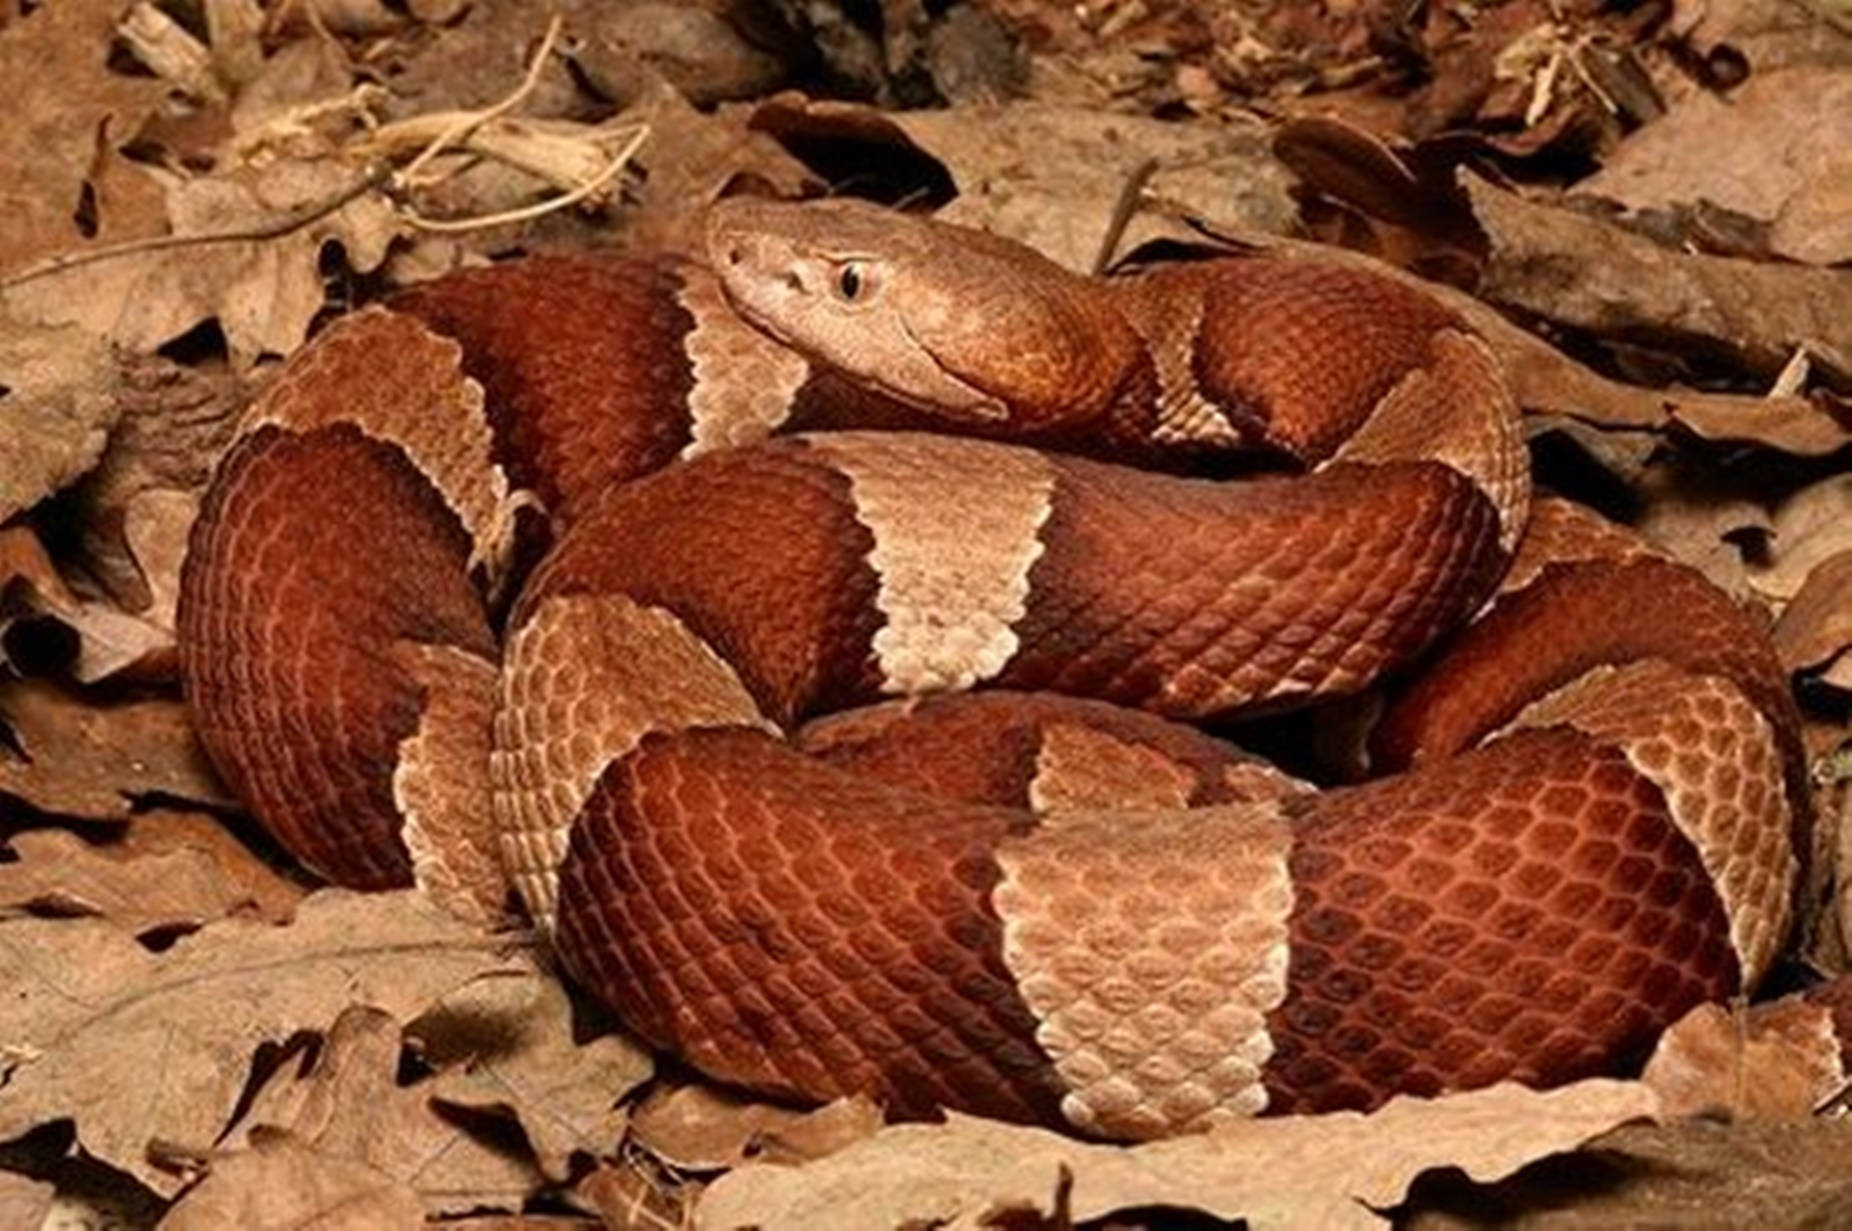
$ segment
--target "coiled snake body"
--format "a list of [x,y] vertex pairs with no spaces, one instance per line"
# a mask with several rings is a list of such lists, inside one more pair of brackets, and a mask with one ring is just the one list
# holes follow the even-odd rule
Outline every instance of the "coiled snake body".
[[[1686,1008],[1754,985],[1786,931],[1805,822],[1793,702],[1757,625],[1694,574],[1561,501],[1532,501],[1513,402],[1489,349],[1448,312],[1399,282],[1324,265],[1251,258],[1178,265],[1112,281],[1076,277],[1005,241],[861,205],[726,202],[708,222],[707,265],[538,259],[449,277],[335,322],[266,391],[204,501],[182,582],[182,670],[205,743],[228,779],[295,855],[332,880],[364,888],[418,882],[459,909],[498,910],[509,879],[570,970],[647,1039],[719,1079],[803,1100],[867,1091],[904,1116],[944,1106],[1143,1138],[1257,1112],[1354,1107],[1512,1077],[1546,1085],[1630,1063]],[[1424,660],[1375,729],[1376,782],[1316,792],[1182,723],[1367,690]],[[1172,474],[1249,451],[1295,460],[1305,473],[1227,482]],[[494,602],[541,539],[552,546],[499,621]]]

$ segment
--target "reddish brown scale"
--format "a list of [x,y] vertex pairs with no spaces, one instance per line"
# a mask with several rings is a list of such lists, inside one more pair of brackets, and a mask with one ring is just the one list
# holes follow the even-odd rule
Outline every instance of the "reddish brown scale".
[[1295,887],[1287,1000],[1269,1018],[1277,1050],[1265,1072],[1275,1112],[1373,1108],[1394,1093],[1432,1094],[1510,1079],[1548,1086],[1638,1061],[1659,1033],[1691,1007],[1738,990],[1738,970],[1721,904],[1693,846],[1674,825],[1660,792],[1615,751],[1574,732],[1530,731],[1399,778],[1301,801],[1291,861]]
[[1073,460],[1062,463],[1041,557],[1032,569],[1029,609],[1016,628],[1023,647],[997,682],[1006,687],[1086,695],[1179,717],[1200,717],[1269,700],[1288,701],[1355,691],[1410,660],[1466,616],[1494,584],[1499,561],[1496,514],[1476,488],[1444,465],[1417,463],[1364,468],[1336,466],[1309,478],[1233,484],[1172,480]]
[[1389,707],[1372,736],[1371,753],[1379,773],[1431,762],[1465,749],[1514,718],[1525,705],[1597,666],[1653,657],[1699,673],[1719,675],[1734,682],[1772,725],[1784,754],[1798,851],[1809,851],[1810,812],[1798,712],[1785,675],[1763,630],[1749,614],[1691,568],[1653,557],[1622,562],[1602,561],[1547,565],[1532,584],[1501,597],[1491,611],[1462,632]]
[[868,1092],[898,1115],[918,1118],[947,1105],[1014,1120],[1057,1121],[1058,1085],[1034,1039],[1035,1022],[1001,959],[999,923],[988,897],[999,875],[990,850],[1025,819],[1019,814],[921,797],[809,760],[759,732],[711,730],[648,738],[636,752],[607,770],[586,806],[562,868],[558,946],[576,973],[653,1044],[685,1057],[708,1074],[767,1093],[813,1099]]
[[[242,441],[224,463],[196,521],[182,577],[178,636],[194,719],[212,760],[294,856],[329,879],[358,888],[383,888],[411,881],[390,785],[399,743],[417,729],[422,696],[400,653],[411,644],[454,645],[493,661],[497,653],[480,598],[462,569],[470,547],[457,520],[401,451],[341,424],[297,436],[275,427],[264,427]],[[355,550],[367,543],[391,543],[392,552]]]
[[390,305],[411,314],[462,345],[465,371],[482,384],[497,439],[497,459],[509,468],[512,485],[533,490],[559,522],[571,522],[592,497],[618,483],[657,469],[673,458],[690,440],[686,403],[694,378],[682,343],[695,322],[677,300],[680,278],[667,263],[576,258],[535,258],[456,274],[400,293]]
[[1029,806],[1043,744],[1051,728],[1079,727],[1159,755],[1190,776],[1189,804],[1204,805],[1248,797],[1243,780],[1229,781],[1229,771],[1250,771],[1258,759],[1192,728],[1104,703],[1049,694],[988,692],[930,698],[916,703],[897,703],[847,712],[811,722],[793,739],[797,749],[841,768],[894,787],[956,801],[1022,808]]
[[1170,270],[1155,276],[1156,286],[1200,277],[1206,289],[1194,371],[1202,393],[1228,409],[1233,421],[1258,420],[1269,442],[1308,462],[1329,456],[1364,420],[1403,374],[1428,362],[1435,332],[1459,324],[1458,317],[1431,298],[1393,281],[1351,270],[1290,260],[1253,259]]
[[782,723],[814,710],[869,698],[877,685],[869,666],[869,644],[882,619],[873,602],[877,579],[866,561],[873,539],[854,517],[846,478],[810,461],[800,445],[783,442],[709,455],[612,490],[567,535],[524,593],[514,625],[546,597],[579,593],[622,593],[643,604],[669,609],[732,664],[765,713]]
[[797,392],[784,431],[797,432],[848,430],[919,431],[989,439],[1131,465],[1180,469],[1208,454],[1227,454],[1227,449],[1211,449],[1201,445],[1162,445],[1153,443],[1150,432],[1157,415],[1155,375],[1148,362],[1134,368],[1120,388],[1120,398],[1107,418],[1074,423],[1057,419],[1053,424],[1022,423],[1016,417],[995,421],[950,422],[938,412],[912,407],[860,386],[837,372],[819,371]]

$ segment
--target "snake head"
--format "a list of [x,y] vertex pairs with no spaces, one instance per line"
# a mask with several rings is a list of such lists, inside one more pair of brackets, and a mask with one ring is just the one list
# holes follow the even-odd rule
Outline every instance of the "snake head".
[[804,355],[896,400],[950,419],[1038,428],[1081,421],[1107,410],[1138,350],[1136,341],[1093,283],[1052,263],[1030,249],[994,236],[845,199],[796,204],[734,197],[714,205],[707,222],[706,251],[733,308],[751,324]]

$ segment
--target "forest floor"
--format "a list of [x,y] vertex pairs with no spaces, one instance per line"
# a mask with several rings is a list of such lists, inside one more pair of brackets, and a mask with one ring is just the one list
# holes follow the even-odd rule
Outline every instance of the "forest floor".
[[1627,523],[1766,615],[1805,712],[1822,828],[1813,899],[1780,976],[1786,988],[1848,969],[1852,675],[1852,14],[1843,0],[1322,0],[1082,0],[712,0],[708,3],[474,0],[0,0],[0,72],[15,118],[0,128],[0,1167],[0,1228],[662,1228],[684,1226],[1312,1227],[1852,1224],[1852,1133],[1845,1073],[1803,1070],[1782,1036],[1723,1009],[1687,1022],[1644,1079],[1400,1101],[1374,1115],[1258,1122],[1204,1137],[1125,1149],[971,1119],[890,1127],[862,1100],[805,1111],[751,1101],[664,1064],[560,986],[523,936],[449,920],[408,893],[359,896],[319,887],[238,810],[196,744],[174,675],[177,573],[203,485],[250,398],[320,324],[391,289],[466,265],[542,251],[686,248],[704,205],[742,184],[788,196],[852,193],[1013,235],[1082,270],[1158,246],[1349,249],[1426,279],[1485,331],[1514,373],[1540,482]]

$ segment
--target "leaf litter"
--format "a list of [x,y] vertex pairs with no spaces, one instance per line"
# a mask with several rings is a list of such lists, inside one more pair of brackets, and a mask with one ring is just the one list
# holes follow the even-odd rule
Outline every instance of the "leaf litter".
[[[524,251],[687,247],[701,206],[744,183],[788,195],[838,191],[921,205],[1028,240],[1076,269],[1144,250],[1239,248],[1362,262],[1419,280],[1485,331],[1513,375],[1546,481],[1582,492],[1770,614],[1777,646],[1800,685],[1823,822],[1852,813],[1852,526],[1843,471],[1852,436],[1843,95],[1852,38],[1824,9],[1769,0],[1603,10],[1586,4],[1243,6],[1005,0],[918,4],[561,5],[559,18],[518,3],[214,0],[197,5],[72,1],[0,11],[0,80],[56,74],[60,88],[20,91],[23,117],[0,137],[0,426],[0,965],[16,995],[0,1013],[0,1222],[25,1226],[587,1228],[892,1223],[1163,1225],[1166,1209],[1277,1226],[1453,1225],[1489,1208],[1526,1225],[1801,1223],[1850,1211],[1842,1070],[1817,1049],[1833,1011],[1810,1000],[1700,1009],[1668,1035],[1639,1082],[1401,1101],[1375,1116],[1253,1122],[1200,1138],[1122,1149],[970,1118],[885,1128],[868,1102],[784,1108],[656,1070],[646,1050],[568,994],[523,937],[445,918],[415,896],[318,892],[241,819],[199,752],[173,682],[172,622],[179,564],[200,490],[245,403],[321,321],[409,281]],[[1852,897],[1842,888],[1805,953],[1825,974],[1844,970]]]

